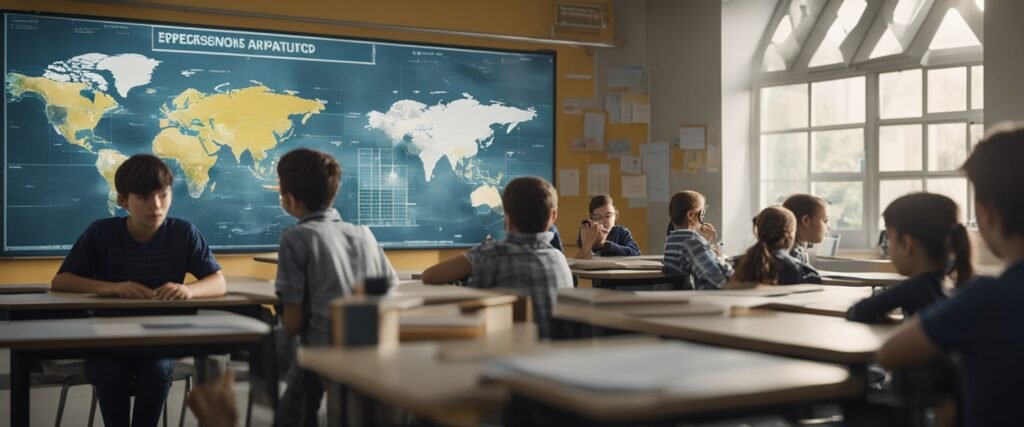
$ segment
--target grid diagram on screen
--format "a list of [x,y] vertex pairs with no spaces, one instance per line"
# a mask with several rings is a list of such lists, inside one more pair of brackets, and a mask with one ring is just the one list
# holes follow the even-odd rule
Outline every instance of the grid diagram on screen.
[[408,184],[408,167],[403,164],[395,164],[394,150],[386,149],[360,148],[358,152],[358,223],[373,227],[404,227],[416,225],[414,219],[409,216]]

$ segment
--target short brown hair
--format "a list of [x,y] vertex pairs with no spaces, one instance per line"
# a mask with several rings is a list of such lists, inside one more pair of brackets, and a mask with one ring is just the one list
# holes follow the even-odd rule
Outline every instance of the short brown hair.
[[686,214],[690,211],[696,209],[703,204],[705,199],[703,195],[695,191],[688,190],[674,193],[669,204],[669,211],[670,219],[673,225],[685,225]]
[[610,196],[606,195],[598,195],[591,198],[589,205],[589,214],[593,214],[594,211],[604,206],[613,206],[613,200]]
[[277,166],[277,170],[282,193],[291,195],[301,202],[306,209],[313,211],[327,209],[333,202],[339,189],[342,170],[341,165],[329,154],[323,152],[302,148],[298,148],[282,156]]
[[173,173],[167,164],[158,157],[148,154],[136,154],[124,161],[115,172],[115,188],[119,196],[126,197],[132,193],[139,195],[148,195],[154,192],[171,186],[173,181]]
[[538,233],[547,231],[551,214],[557,207],[558,197],[552,185],[542,178],[534,177],[521,177],[513,180],[506,185],[502,197],[503,208],[509,220],[518,232],[525,233]]
[[974,185],[976,200],[991,206],[999,214],[1005,236],[1024,236],[1024,170],[1020,163],[1024,156],[1024,128],[1019,126],[1008,130],[997,131],[980,142],[961,168]]
[[827,202],[823,199],[819,197],[807,194],[795,194],[790,196],[784,201],[783,206],[794,214],[798,224],[806,216],[812,218],[819,213],[824,211],[827,207]]

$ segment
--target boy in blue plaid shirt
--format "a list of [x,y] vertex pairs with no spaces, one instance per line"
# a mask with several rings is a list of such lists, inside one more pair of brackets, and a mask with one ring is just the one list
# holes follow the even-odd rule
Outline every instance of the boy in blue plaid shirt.
[[517,290],[525,290],[531,299],[539,336],[546,339],[551,335],[549,326],[552,309],[557,299],[557,288],[572,287],[572,275],[563,253],[551,245],[553,234],[548,231],[557,217],[557,194],[551,184],[537,177],[522,177],[509,182],[504,191],[502,198],[507,235],[504,240],[488,241],[473,248],[468,252],[440,263],[424,271],[422,279],[425,284],[444,284],[467,279],[467,286],[479,288],[505,288]]

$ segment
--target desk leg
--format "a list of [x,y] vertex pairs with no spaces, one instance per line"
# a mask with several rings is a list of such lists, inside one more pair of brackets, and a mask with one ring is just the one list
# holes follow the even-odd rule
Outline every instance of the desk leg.
[[10,364],[11,386],[10,404],[11,404],[10,420],[11,426],[26,426],[30,425],[30,372],[32,357],[22,352],[13,350],[10,353]]

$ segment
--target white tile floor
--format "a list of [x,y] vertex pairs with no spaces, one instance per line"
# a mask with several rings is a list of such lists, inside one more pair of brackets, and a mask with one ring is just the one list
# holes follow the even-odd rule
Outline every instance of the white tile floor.
[[[34,386],[31,391],[31,427],[49,427],[54,425],[60,394],[60,386]],[[65,409],[62,425],[75,427],[88,425],[88,416],[91,399],[91,388],[87,386],[77,386],[70,389]],[[173,383],[168,399],[168,420],[170,426],[178,426],[184,390],[184,381]],[[10,388],[0,389],[0,427],[9,427],[10,401]],[[247,402],[249,386],[248,382],[237,382],[235,386],[236,401],[241,415],[244,417],[244,409]],[[254,408],[252,426],[269,426],[272,415],[269,409],[258,406]],[[9,374],[9,351],[0,349],[0,374]],[[190,412],[186,411],[185,426],[197,426],[197,422]],[[98,409],[94,426],[104,426]]]

